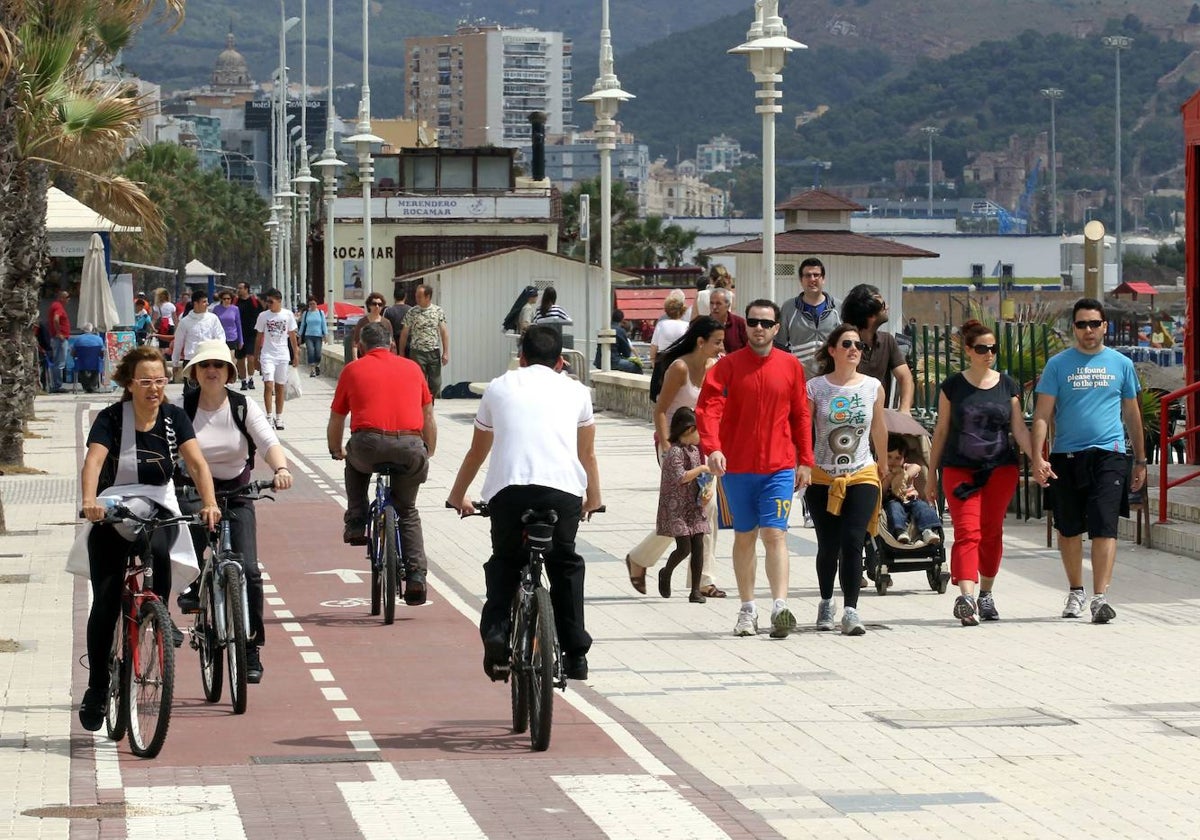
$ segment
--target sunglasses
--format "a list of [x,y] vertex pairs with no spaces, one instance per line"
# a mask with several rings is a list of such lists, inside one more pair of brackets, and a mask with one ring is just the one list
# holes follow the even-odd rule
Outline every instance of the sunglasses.
[[1098,329],[1103,325],[1104,321],[1097,319],[1091,320],[1078,320],[1074,322],[1075,328],[1080,330],[1091,329]]
[[383,306],[383,301],[373,300],[372,301],[368,301],[367,306]]
[[861,352],[865,351],[867,348],[867,344],[860,340],[843,339],[840,343],[840,346],[844,349],[854,348]]
[[155,378],[143,378],[132,380],[133,384],[142,388],[165,388],[169,381],[168,377],[159,377]]
[[225,367],[227,363],[221,361],[211,360],[206,360],[195,363],[197,367],[203,369],[218,368]]
[[769,329],[777,325],[777,321],[769,318],[747,318],[746,320],[747,326],[751,328],[758,327]]
[[978,355],[997,354],[999,349],[999,344],[985,344],[977,343],[972,346],[973,351]]

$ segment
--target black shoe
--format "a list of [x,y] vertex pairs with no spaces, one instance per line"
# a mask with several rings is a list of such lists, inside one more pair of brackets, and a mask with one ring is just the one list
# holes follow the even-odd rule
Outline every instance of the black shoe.
[[588,662],[585,654],[572,655],[564,654],[562,658],[562,663],[563,675],[568,679],[583,681],[588,679]]
[[254,390],[255,388],[255,382],[253,378],[248,379],[248,389],[250,390]]
[[240,390],[245,391],[249,389],[249,384],[246,379],[241,380]]
[[404,600],[407,606],[418,606],[426,603],[427,598],[425,574],[419,570],[413,569],[407,572],[404,595]]
[[106,692],[89,687],[85,692],[78,712],[80,723],[86,731],[97,731],[104,725],[106,698]]
[[365,527],[361,526],[356,527],[352,526],[345,526],[343,536],[343,541],[347,544],[354,546],[364,546],[368,543]]
[[505,636],[495,635],[484,640],[484,658],[483,663],[485,672],[492,681],[503,680],[507,674],[509,664],[511,656]]
[[260,684],[263,674],[263,667],[260,656],[258,645],[247,645],[246,654],[246,660],[247,682],[251,684]]
[[200,604],[198,587],[190,586],[181,592],[177,598],[177,604],[181,612],[185,614],[194,614],[200,612]]
[[181,648],[184,641],[184,634],[181,629],[176,626],[173,621],[171,621],[170,628],[173,640],[173,644],[175,648]]

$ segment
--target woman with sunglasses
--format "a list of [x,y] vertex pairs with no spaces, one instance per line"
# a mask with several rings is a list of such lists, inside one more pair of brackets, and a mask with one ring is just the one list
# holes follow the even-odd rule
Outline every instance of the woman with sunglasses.
[[387,328],[390,336],[392,336],[392,326],[390,321],[383,316],[386,305],[386,301],[382,294],[373,291],[367,298],[365,304],[365,315],[356,322],[352,335],[351,346],[352,359],[359,359],[359,339],[362,327],[369,323],[376,323],[383,322]]
[[816,531],[817,544],[816,567],[821,596],[815,629],[829,632],[835,628],[834,579],[839,578],[844,601],[840,632],[849,636],[861,636],[867,631],[856,610],[862,582],[864,544],[868,533],[876,533],[881,503],[881,476],[886,472],[887,434],[884,418],[885,394],[880,381],[857,371],[865,346],[857,327],[841,323],[817,351],[815,359],[821,375],[806,382],[814,428],[813,448],[816,466],[804,497]]
[[[196,440],[211,472],[216,490],[231,490],[251,481],[256,452],[262,452],[264,461],[274,472],[275,490],[286,490],[293,485],[286,454],[271,423],[257,402],[226,387],[238,378],[233,354],[220,340],[201,342],[183,374],[199,387],[174,401],[192,422]],[[263,669],[259,649],[265,640],[263,618],[264,597],[262,579],[257,558],[257,536],[255,508],[252,500],[243,497],[230,500],[228,510],[233,551],[241,555],[250,620],[246,670],[248,683],[261,682]],[[190,586],[177,599],[183,613],[199,611],[198,591]],[[198,556],[202,556],[207,543],[207,536],[201,528],[192,528],[192,538]]]
[[226,343],[231,352],[235,352],[242,347],[244,339],[242,328],[241,310],[234,302],[233,293],[227,289],[219,293],[219,303],[211,309],[212,313],[217,316],[224,330]]
[[[118,364],[112,380],[124,388],[121,401],[100,411],[89,432],[81,476],[82,514],[89,522],[80,530],[68,556],[67,571],[90,577],[93,599],[86,634],[89,667],[88,686],[78,711],[82,726],[92,732],[103,726],[109,671],[106,665],[119,612],[130,540],[114,525],[102,524],[108,502],[119,502],[145,518],[162,509],[172,516],[180,515],[173,480],[176,459],[182,458],[197,487],[202,501],[199,513],[209,529],[220,519],[212,477],[185,411],[166,402],[165,391],[168,381],[164,356],[155,348],[144,346],[131,349]],[[153,589],[165,602],[174,584],[180,587],[188,585],[199,573],[193,545],[184,526],[159,528],[153,532]],[[176,631],[176,646],[182,643],[182,634]]]
[[[955,529],[951,555],[951,581],[961,589],[952,613],[965,627],[1000,619],[992,592],[1002,557],[1004,517],[1018,482],[1018,456],[1013,443],[1029,456],[1032,439],[1024,421],[1019,386],[1011,377],[992,368],[999,348],[994,332],[974,318],[961,325],[960,335],[968,361],[967,368],[942,382],[930,464],[931,477],[941,473],[941,484]],[[926,488],[930,503],[936,504],[939,484],[931,479]]]

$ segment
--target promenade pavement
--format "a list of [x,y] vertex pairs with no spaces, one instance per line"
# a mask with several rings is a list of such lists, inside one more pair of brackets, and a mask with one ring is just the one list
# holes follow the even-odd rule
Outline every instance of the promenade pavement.
[[[952,595],[931,592],[922,573],[897,574],[886,598],[864,590],[859,610],[870,631],[858,639],[810,630],[816,610],[813,531],[793,527],[790,595],[801,630],[784,641],[766,636],[768,601],[761,571],[759,592],[764,631],[754,639],[731,636],[736,610],[727,533],[718,538],[717,580],[732,596],[700,605],[656,596],[652,570],[648,596],[633,593],[621,558],[654,524],[658,479],[647,423],[600,413],[597,442],[607,513],[580,527],[580,546],[588,562],[588,623],[595,640],[589,681],[559,697],[584,712],[648,774],[677,788],[702,785],[751,815],[739,836],[850,838],[1092,838],[1195,837],[1200,831],[1200,677],[1196,674],[1200,563],[1121,542],[1111,599],[1118,616],[1108,627],[1058,618],[1066,590],[1057,552],[1046,548],[1044,522],[1006,522],[1006,556],[995,594],[1003,621],[967,629],[951,618]],[[26,462],[45,474],[0,477],[9,533],[0,540],[0,739],[0,837],[69,838],[69,821],[28,815],[33,809],[89,802],[71,782],[72,733],[79,739],[71,687],[81,685],[72,642],[84,617],[62,564],[76,525],[79,439],[96,396],[39,397]],[[475,401],[438,401],[439,448],[420,498],[433,589],[467,617],[475,618],[482,595],[481,561],[487,556],[487,523],[460,520],[442,504],[471,435]],[[283,439],[303,475],[339,493],[342,467],[329,459],[323,437],[332,385],[326,380],[305,380],[306,396],[288,405]],[[641,789],[614,790],[590,816],[608,837],[728,837],[733,831],[683,824],[646,824]],[[341,522],[331,517],[310,526],[340,533]]]

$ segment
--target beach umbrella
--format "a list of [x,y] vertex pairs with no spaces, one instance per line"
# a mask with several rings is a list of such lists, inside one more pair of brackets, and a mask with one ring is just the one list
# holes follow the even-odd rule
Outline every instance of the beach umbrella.
[[94,324],[97,332],[102,334],[119,323],[119,315],[113,297],[105,264],[105,251],[103,241],[99,234],[92,233],[82,267],[80,298],[77,319],[78,324],[89,323]]

